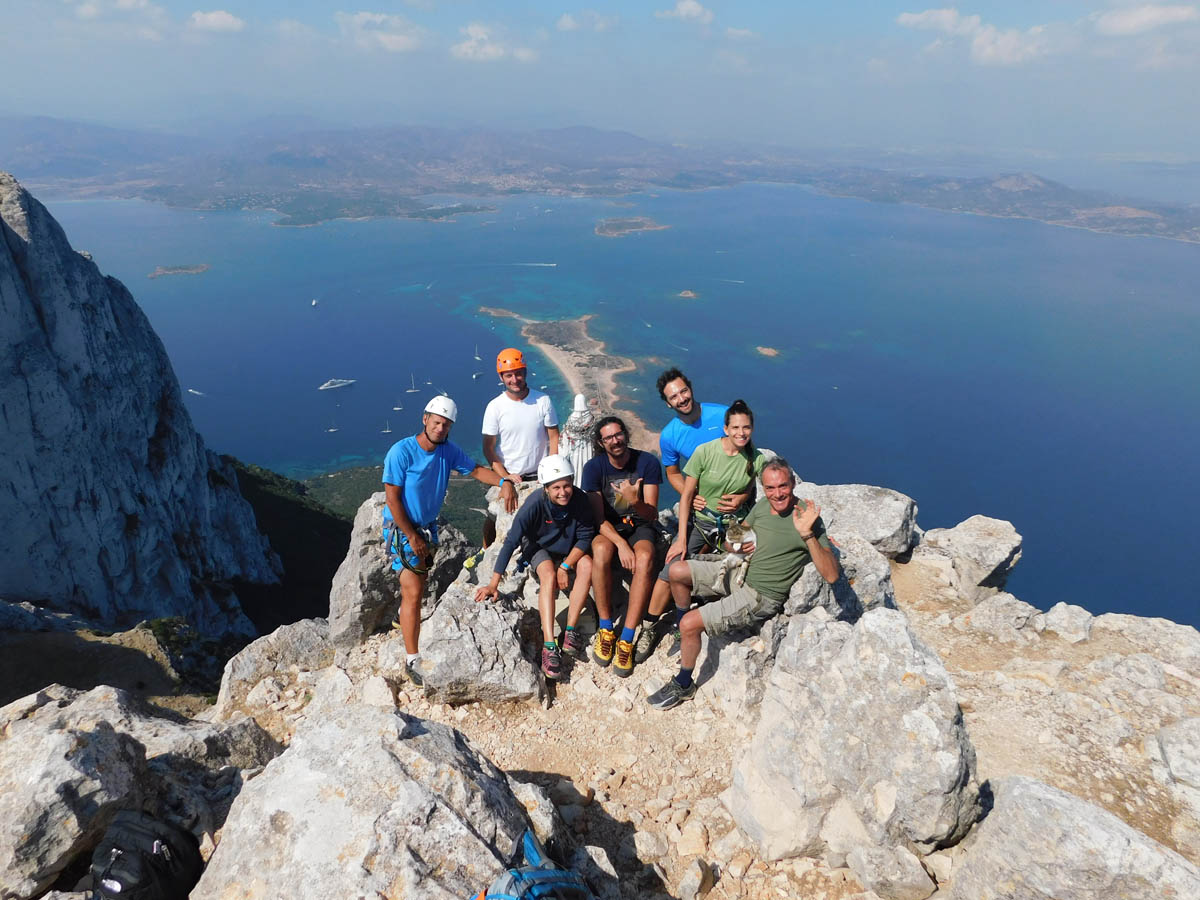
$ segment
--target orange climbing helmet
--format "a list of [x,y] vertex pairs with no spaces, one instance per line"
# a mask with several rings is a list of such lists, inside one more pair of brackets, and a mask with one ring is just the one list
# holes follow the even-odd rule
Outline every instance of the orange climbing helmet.
[[498,353],[496,365],[498,374],[510,371],[526,368],[522,352],[515,348],[507,348]]

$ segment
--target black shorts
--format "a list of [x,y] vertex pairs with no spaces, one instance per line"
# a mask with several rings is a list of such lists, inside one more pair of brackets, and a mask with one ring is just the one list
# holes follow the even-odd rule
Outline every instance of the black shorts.
[[657,547],[662,533],[654,526],[647,524],[639,524],[631,528],[622,524],[617,524],[616,529],[619,535],[633,548],[639,541],[648,540]]

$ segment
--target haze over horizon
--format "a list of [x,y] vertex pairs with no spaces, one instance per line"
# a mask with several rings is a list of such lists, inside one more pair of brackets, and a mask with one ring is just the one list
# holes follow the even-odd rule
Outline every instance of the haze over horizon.
[[526,128],[590,125],[660,140],[765,142],[802,146],[859,146],[1054,156],[1192,161],[1200,144],[1200,121],[1192,85],[1200,68],[1200,5],[1067,0],[1051,4],[982,2],[955,8],[931,8],[902,0],[828,7],[809,4],[701,2],[690,0],[582,5],[533,1],[504,11],[478,1],[388,0],[358,8],[312,0],[222,3],[219,8],[199,8],[193,0],[10,0],[5,6],[0,51],[14,76],[0,86],[0,113],[82,119],[117,126],[201,132],[267,117],[303,117],[336,127],[402,123]]

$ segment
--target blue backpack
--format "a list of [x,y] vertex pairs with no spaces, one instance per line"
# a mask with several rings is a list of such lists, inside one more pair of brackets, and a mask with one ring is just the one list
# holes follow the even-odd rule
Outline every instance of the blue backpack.
[[[526,864],[509,869],[499,876],[484,890],[473,896],[470,900],[535,900],[540,897],[549,900],[595,900],[594,895],[578,873],[559,867],[548,857],[531,830],[526,829],[512,855],[517,859],[523,858]],[[521,856],[517,856],[517,849],[521,850]]]

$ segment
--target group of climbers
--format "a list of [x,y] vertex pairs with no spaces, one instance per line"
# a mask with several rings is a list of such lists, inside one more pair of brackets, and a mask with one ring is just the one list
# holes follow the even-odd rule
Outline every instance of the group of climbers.
[[[425,407],[421,433],[395,443],[386,456],[383,477],[387,501],[383,528],[401,585],[400,625],[405,639],[408,677],[421,684],[418,648],[420,601],[437,537],[436,524],[451,469],[498,487],[507,512],[516,512],[487,583],[476,589],[475,600],[495,599],[506,568],[516,553],[537,578],[543,641],[541,667],[548,679],[563,675],[562,653],[585,661],[588,646],[576,626],[590,594],[599,619],[590,654],[593,661],[624,678],[651,655],[667,630],[676,634],[681,664],[679,674],[647,699],[652,706],[667,710],[693,697],[696,690],[692,672],[701,646],[700,632],[714,634],[755,624],[780,613],[789,590],[810,560],[828,583],[841,574],[815,503],[796,498],[794,473],[783,458],[768,459],[753,446],[754,414],[742,399],[728,406],[696,401],[690,380],[676,367],[662,373],[655,386],[675,415],[660,435],[661,464],[650,452],[630,446],[629,430],[617,415],[594,422],[580,396],[567,423],[564,453],[560,453],[558,420],[548,395],[528,387],[522,351],[507,347],[496,359],[504,391],[487,405],[483,420],[483,448],[489,467],[478,465],[448,438],[458,410],[451,398],[438,395]],[[713,555],[726,553],[725,531],[733,521],[751,526],[755,537],[739,547],[750,558],[743,582]],[[658,503],[664,468],[667,480],[681,496],[678,532],[669,535],[659,524]],[[618,628],[611,592],[617,568],[629,575],[629,598]],[[568,592],[567,620],[560,645],[555,628],[555,600],[559,591]],[[516,484],[535,480],[542,486],[518,509]],[[594,454],[578,471],[579,437],[590,433]],[[485,547],[496,538],[494,519],[485,526]],[[754,502],[759,477],[765,496]]]

